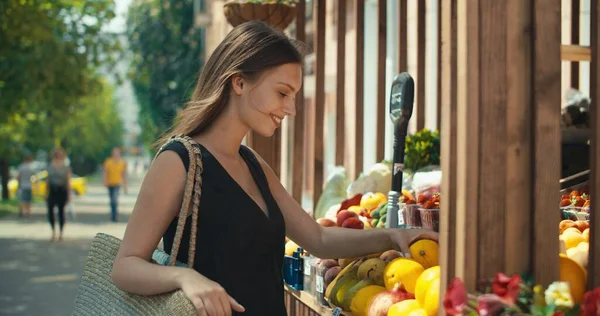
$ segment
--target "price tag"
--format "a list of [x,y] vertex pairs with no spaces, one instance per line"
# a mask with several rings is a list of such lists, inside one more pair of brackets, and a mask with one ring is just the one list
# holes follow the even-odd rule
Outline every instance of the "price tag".
[[398,227],[403,227],[405,225],[404,216],[404,208],[403,208],[398,211]]
[[342,312],[341,308],[337,307],[333,310],[332,315],[333,316],[340,316]]
[[303,261],[304,261],[304,275],[309,276],[310,276],[311,272],[311,269],[310,262],[309,258],[305,257]]
[[324,291],[323,287],[324,287],[323,281],[323,277],[318,275],[316,277],[316,289],[318,293],[323,293]]

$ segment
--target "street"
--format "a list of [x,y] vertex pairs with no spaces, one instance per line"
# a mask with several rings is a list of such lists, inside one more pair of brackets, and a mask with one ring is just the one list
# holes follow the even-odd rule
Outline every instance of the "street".
[[81,274],[83,270],[90,242],[96,233],[103,232],[122,238],[130,214],[139,188],[139,180],[130,184],[128,195],[121,194],[119,204],[119,223],[110,222],[110,215],[108,195],[105,188],[97,183],[88,183],[88,193],[73,200],[74,220],[67,216],[63,242],[50,242],[51,230],[47,218],[45,206],[40,204],[34,206],[32,218],[20,218],[15,214],[0,218],[0,292],[0,315],[71,315]]

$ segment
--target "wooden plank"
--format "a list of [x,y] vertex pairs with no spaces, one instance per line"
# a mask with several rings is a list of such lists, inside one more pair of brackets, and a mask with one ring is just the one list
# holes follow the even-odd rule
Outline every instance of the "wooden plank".
[[387,85],[386,82],[386,72],[387,28],[386,19],[387,21],[387,0],[378,0],[378,55],[377,78],[377,102],[376,115],[377,119],[376,124],[377,128],[376,139],[376,161],[379,162],[384,159],[385,139],[385,121],[386,115],[385,94]]
[[479,209],[478,200],[479,149],[479,67],[479,8],[480,4],[478,0],[467,0],[457,2],[457,150],[456,220],[455,233],[456,238],[455,267],[455,275],[463,280],[468,290],[472,291],[476,289],[478,270],[477,259],[479,255],[477,246],[478,234],[478,224]]
[[346,71],[345,67],[346,31],[346,17],[347,13],[346,4],[346,0],[338,0],[337,7],[337,62],[336,67],[337,71],[336,88],[336,147],[335,164],[338,166],[344,166],[345,148],[345,82]]
[[354,1],[354,15],[355,37],[355,51],[356,55],[355,66],[355,81],[354,85],[355,95],[355,126],[354,130],[355,136],[354,152],[353,152],[355,164],[353,172],[351,172],[355,178],[363,171],[363,138],[364,122],[363,118],[364,108],[364,19],[365,5],[364,1]]
[[532,23],[532,2],[528,0],[507,0],[507,10],[512,16],[510,21],[507,25],[507,41],[506,45],[507,59],[506,69],[507,75],[506,169],[506,183],[505,212],[506,232],[504,236],[505,244],[505,273],[510,274],[521,273],[530,270],[531,256],[531,232],[533,228],[533,223],[531,213],[531,198],[532,194],[531,183],[532,149],[531,123],[533,118],[531,113],[532,77],[531,66],[532,38],[529,30]]
[[[451,279],[455,276],[456,224],[457,158],[457,51],[457,36],[457,0],[440,1],[440,17],[439,22],[441,26],[440,41],[441,46],[440,53],[442,67],[438,80],[440,88],[438,92],[442,115],[437,118],[441,125],[441,166],[443,171],[442,184],[442,191],[444,195],[444,201],[441,206],[440,235],[440,264],[442,268],[441,273],[441,288],[446,289]],[[443,300],[440,300],[439,313],[443,313]]]
[[[580,45],[580,8],[581,0],[571,0],[571,41],[570,41],[572,45]],[[575,61],[571,63],[571,87],[579,89],[579,72],[580,68],[579,66],[579,62]]]
[[500,236],[505,236],[506,168],[506,160],[498,157],[506,157],[506,122],[507,94],[506,69],[507,65],[506,46],[507,14],[505,1],[483,1],[480,5],[480,92],[480,108],[479,119],[480,147],[479,208],[478,223],[480,234],[478,239],[479,253],[479,278],[492,278],[500,271],[504,271],[504,258],[505,240]]
[[313,210],[316,205],[322,193],[324,180],[324,123],[325,117],[324,113],[325,103],[325,57],[326,5],[326,0],[316,0],[314,3],[314,12],[313,10],[315,24],[314,43],[314,49],[316,56],[314,76],[315,75],[315,116],[314,161],[313,194]]
[[[294,131],[293,136],[293,148],[292,189],[292,196],[298,203],[302,203],[302,198],[304,173],[305,149],[304,142],[305,134],[305,107],[304,88],[302,87],[296,95],[296,113],[293,124]],[[297,6],[296,29],[296,39],[304,43],[306,39],[305,28],[305,0],[299,0]]]
[[399,7],[398,18],[398,31],[399,35],[398,46],[398,73],[408,71],[408,55],[407,51],[408,47],[408,11],[407,6],[408,0],[399,0],[398,7]]
[[417,132],[425,127],[425,80],[426,46],[426,1],[416,1],[417,13],[417,63],[416,86],[416,111],[415,115]]
[[559,278],[558,264],[548,264],[558,261],[559,246],[558,242],[549,242],[548,238],[559,235],[558,227],[560,216],[548,216],[548,210],[556,210],[560,201],[557,193],[560,189],[559,181],[560,177],[561,150],[560,141],[561,137],[558,111],[561,100],[561,84],[560,37],[561,31],[560,0],[533,0],[534,6],[533,19],[534,23],[533,27],[535,40],[534,49],[533,87],[534,93],[534,113],[533,132],[534,142],[533,209],[534,235],[533,252],[534,256],[533,265],[536,283],[546,286]]
[[442,66],[442,31],[443,33],[442,24],[442,12],[443,0],[438,0],[437,3],[438,12],[437,17],[437,31],[438,37],[437,46],[437,67],[438,71],[437,90],[436,115],[436,128],[441,131],[442,111],[442,81],[441,76],[443,64]]
[[[591,36],[592,58],[590,65],[591,82],[590,89],[590,98],[593,100],[600,100],[600,4],[598,0],[591,0],[591,23],[590,30]],[[591,212],[596,215],[591,216],[590,243],[590,253],[588,267],[588,288],[592,289],[600,286],[600,216],[598,216],[600,207],[593,203]],[[592,106],[590,111],[591,133],[591,174],[590,179],[592,196],[600,196],[600,139],[599,135],[600,123],[600,111],[597,106]],[[595,101],[596,105],[600,102]]]
[[561,45],[560,51],[561,53],[561,60],[566,61],[591,61],[591,49],[590,47],[574,45]]

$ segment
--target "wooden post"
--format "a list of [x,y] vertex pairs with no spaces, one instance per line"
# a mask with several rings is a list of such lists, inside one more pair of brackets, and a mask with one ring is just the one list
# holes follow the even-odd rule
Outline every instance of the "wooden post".
[[530,236],[532,228],[532,216],[530,210],[532,206],[531,170],[532,160],[532,149],[531,122],[533,118],[531,111],[532,105],[532,37],[529,31],[532,24],[532,8],[531,1],[517,0],[507,0],[507,10],[512,16],[511,20],[507,25],[507,65],[507,91],[506,184],[506,225],[510,232],[504,236],[505,248],[505,273],[512,274],[527,271],[531,268],[531,248],[532,244]]
[[336,155],[335,164],[338,166],[344,166],[345,141],[345,79],[346,73],[345,69],[346,29],[346,17],[347,13],[346,4],[346,0],[338,0],[337,13],[337,62],[336,67],[337,71],[336,88]]
[[559,236],[559,224],[560,216],[548,216],[548,210],[556,210],[560,202],[558,193],[560,189],[559,181],[560,177],[561,148],[560,119],[559,113],[561,98],[561,86],[560,33],[561,29],[560,0],[533,0],[534,59],[533,77],[534,109],[533,135],[534,139],[533,210],[534,235],[533,246],[534,259],[533,264],[536,282],[545,286],[559,279],[559,273],[558,264],[547,264],[551,262],[558,262],[559,242],[548,242],[548,236]]
[[386,8],[387,0],[378,0],[378,55],[377,78],[377,106],[376,113],[377,120],[376,124],[377,128],[376,139],[376,159],[378,163],[384,159],[385,137],[385,129],[386,107],[385,103],[386,81],[386,75],[387,35],[387,6]]
[[425,127],[425,80],[426,44],[426,1],[416,1],[417,11],[417,58],[416,91],[416,111],[415,115],[417,132]]
[[[480,2],[476,0],[467,0],[457,2],[457,127],[456,148],[457,152],[456,169],[456,198],[455,255],[455,275],[463,280],[469,292],[475,290],[478,279],[478,225],[479,207],[478,203],[479,143],[479,71],[480,67],[479,62],[479,8]],[[448,173],[444,168],[443,173]]]
[[[580,45],[580,12],[581,0],[571,0],[571,39],[570,43],[573,45]],[[576,61],[571,62],[571,87],[579,89],[579,83],[580,63]]]
[[[302,195],[304,187],[304,173],[305,149],[304,145],[305,131],[305,107],[304,88],[302,87],[296,96],[296,114],[293,125],[294,129],[293,144],[292,195],[298,203],[302,203]],[[302,42],[306,41],[305,32],[305,0],[300,0],[297,6],[296,29],[296,39]]]
[[352,153],[354,160],[354,164],[352,172],[349,172],[352,178],[356,178],[363,171],[363,157],[364,153],[363,149],[364,113],[364,24],[365,2],[354,0],[354,7],[355,45],[356,52],[355,69],[355,80],[354,84],[355,102],[355,123],[354,131],[355,135],[354,149]]
[[[457,33],[457,0],[440,1],[440,16],[439,20],[441,33],[439,33],[441,46],[439,50],[440,54],[440,62],[442,66],[438,80],[440,88],[438,92],[440,102],[438,106],[441,111],[441,117],[438,117],[438,122],[441,126],[441,166],[444,171],[442,182],[443,202],[441,206],[440,239],[440,264],[443,268],[441,274],[441,288],[446,290],[451,279],[455,276],[456,214],[457,158],[457,86]],[[440,300],[440,307],[439,311],[443,313],[442,300]]]
[[506,76],[507,58],[506,54],[507,10],[506,1],[482,1],[479,5],[480,36],[479,63],[479,88],[480,100],[479,119],[477,123],[472,121],[468,124],[479,124],[479,156],[480,165],[478,181],[472,184],[479,186],[478,203],[478,223],[480,235],[477,239],[479,249],[478,256],[479,277],[492,277],[498,272],[504,270],[505,248],[503,236],[510,232],[506,231],[505,213],[506,207],[506,160],[497,158],[506,156],[507,108],[507,83]]
[[315,76],[315,96],[314,100],[315,110],[315,119],[314,158],[313,197],[313,211],[323,190],[324,174],[324,137],[323,137],[325,114],[324,116],[325,100],[325,43],[325,21],[326,13],[325,0],[316,0],[314,3],[314,19],[315,23],[314,42],[314,48],[316,56],[316,61],[314,74]]
[[[590,91],[593,104],[590,110],[591,134],[591,158],[591,173],[590,177],[591,187],[590,193],[592,198],[596,196],[600,197],[600,138],[599,134],[600,126],[600,110],[597,109],[600,102],[600,40],[600,3],[596,0],[591,0],[591,25],[590,29],[591,33],[591,43],[592,53],[590,66],[591,82]],[[590,227],[590,248],[588,268],[588,288],[591,289],[600,286],[600,215],[600,208],[592,199],[591,214],[592,212]]]

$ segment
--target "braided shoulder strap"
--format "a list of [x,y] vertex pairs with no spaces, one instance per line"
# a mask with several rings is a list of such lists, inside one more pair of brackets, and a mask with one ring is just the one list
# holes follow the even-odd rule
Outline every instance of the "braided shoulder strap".
[[201,150],[199,144],[190,137],[182,135],[177,135],[170,138],[158,151],[154,159],[161,153],[163,148],[174,142],[178,142],[184,145],[189,155],[189,168],[188,168],[184,194],[179,214],[177,227],[169,260],[169,265],[175,265],[182,238],[186,220],[189,215],[191,209],[192,221],[188,253],[188,267],[193,269],[196,244],[197,226],[199,204],[201,192],[202,176],[203,167]]

